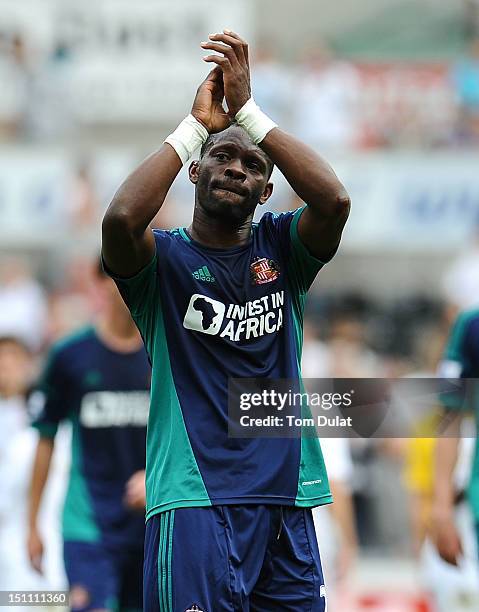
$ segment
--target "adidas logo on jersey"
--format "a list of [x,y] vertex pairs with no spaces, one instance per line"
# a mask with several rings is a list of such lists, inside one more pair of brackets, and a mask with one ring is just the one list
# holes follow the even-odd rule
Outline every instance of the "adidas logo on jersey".
[[203,611],[197,604],[193,604],[184,612],[203,612]]
[[215,282],[215,278],[209,271],[207,266],[202,266],[202,267],[192,273],[192,275],[195,279],[207,282]]

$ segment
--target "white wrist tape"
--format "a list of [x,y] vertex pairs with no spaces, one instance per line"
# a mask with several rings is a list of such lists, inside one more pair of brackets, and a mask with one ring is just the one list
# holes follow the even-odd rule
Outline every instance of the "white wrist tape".
[[186,163],[195,151],[202,146],[209,136],[209,132],[193,115],[189,114],[179,125],[174,132],[164,140],[173,147],[180,158],[183,164]]
[[271,130],[278,125],[266,115],[255,102],[252,96],[241,109],[237,113],[235,117],[236,122],[246,131],[255,144],[260,143]]

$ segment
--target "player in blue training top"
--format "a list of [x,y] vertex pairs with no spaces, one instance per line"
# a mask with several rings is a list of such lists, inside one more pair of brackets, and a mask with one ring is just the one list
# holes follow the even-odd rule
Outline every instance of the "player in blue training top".
[[72,454],[70,475],[63,514],[64,563],[70,589],[70,608],[78,612],[92,610],[142,610],[142,577],[144,532],[146,427],[148,417],[151,370],[140,335],[114,284],[99,267],[96,285],[104,303],[104,309],[97,323],[70,336],[53,346],[37,389],[31,396],[32,411],[37,413],[34,424],[40,435],[33,470],[30,499],[28,548],[32,565],[40,572],[43,547],[41,536],[37,528],[37,519],[43,490],[47,479],[56,434],[60,421],[69,420],[72,426]]
[[[228,437],[228,378],[299,378],[304,298],[319,269],[335,254],[350,207],[348,195],[328,164],[301,142],[277,128],[258,108],[251,97],[247,44],[236,34],[226,30],[201,45],[217,53],[204,59],[218,64],[199,87],[190,114],[164,144],[132,173],[116,194],[103,221],[103,257],[142,333],[152,364],[152,392],[147,445],[147,526],[145,556],[145,611],[210,612],[258,610],[325,610],[325,589],[310,507],[332,502],[318,439],[234,439]],[[195,205],[192,226],[172,231],[152,231],[149,227],[184,162],[202,144],[201,159],[190,164],[190,178],[195,187]],[[265,204],[272,192],[271,173],[275,163],[307,206],[294,212],[279,215],[265,214],[257,225],[252,221],[257,204]],[[229,113],[221,106],[225,97]]]

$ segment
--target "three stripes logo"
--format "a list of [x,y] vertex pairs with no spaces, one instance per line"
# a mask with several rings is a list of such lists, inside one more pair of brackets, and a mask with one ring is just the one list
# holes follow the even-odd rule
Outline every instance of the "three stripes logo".
[[203,611],[197,604],[193,604],[184,612],[203,612]]
[[197,280],[199,280],[210,283],[214,283],[216,279],[215,278],[209,271],[207,266],[205,265],[200,268],[192,273],[192,276]]

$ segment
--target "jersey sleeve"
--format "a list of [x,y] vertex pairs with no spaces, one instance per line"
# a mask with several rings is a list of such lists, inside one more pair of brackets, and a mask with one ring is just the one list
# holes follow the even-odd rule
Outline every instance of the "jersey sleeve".
[[111,272],[103,260],[103,266],[106,273],[113,279],[117,286],[122,297],[134,318],[142,316],[150,308],[155,297],[157,281],[158,258],[156,253],[148,264],[134,276],[127,278],[117,276]]
[[[471,317],[469,313],[462,313],[456,320],[452,328],[446,347],[443,358],[438,369],[439,377],[450,380],[472,378],[474,375],[474,365],[471,359],[469,347],[470,337],[469,333],[470,327]],[[443,407],[449,410],[470,410],[469,402],[466,401],[467,393],[467,385],[465,380],[460,384],[458,384],[457,391],[451,391],[441,396],[441,403]]]
[[158,245],[164,237],[164,231],[160,237],[155,230],[155,254],[149,263],[133,277],[125,278],[114,275],[103,262],[104,271],[113,279],[141,334],[149,355],[151,357],[154,344],[153,340],[155,332],[157,314],[159,307],[159,253]]
[[42,437],[54,438],[60,422],[68,416],[69,409],[68,400],[69,379],[66,368],[66,359],[62,351],[54,349],[50,352],[42,373],[28,400],[29,408],[33,427],[37,429]]
[[298,223],[300,218],[307,206],[304,206],[294,211],[277,215],[272,215],[272,219],[275,237],[282,251],[287,254],[287,264],[289,283],[301,294],[306,294],[318,273],[327,262],[318,259],[309,253],[308,249],[302,242],[298,232]]

